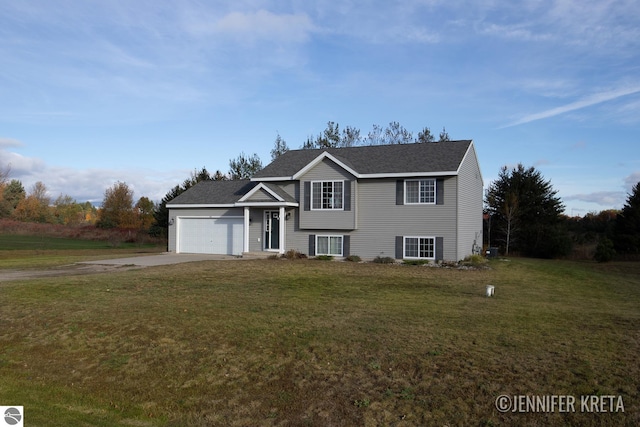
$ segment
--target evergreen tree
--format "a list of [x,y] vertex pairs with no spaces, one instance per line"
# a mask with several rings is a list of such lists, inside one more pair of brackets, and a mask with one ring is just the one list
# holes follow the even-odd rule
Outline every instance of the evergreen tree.
[[162,199],[160,203],[156,205],[153,215],[154,217],[154,223],[150,229],[150,234],[156,236],[167,235],[169,216],[169,212],[166,206],[169,202],[181,194],[188,189],[200,182],[212,179],[219,180],[226,180],[226,176],[219,171],[217,171],[213,178],[211,176],[205,166],[200,170],[194,170],[191,174],[189,178],[184,181],[182,185],[177,185],[170,190]]
[[288,151],[289,151],[286,141],[282,139],[279,133],[278,132],[276,139],[274,143],[274,148],[270,151],[272,161]]
[[394,121],[389,123],[389,126],[385,130],[385,144],[407,144],[413,142],[413,134],[410,132],[396,121]]
[[26,198],[26,192],[20,180],[13,179],[9,183],[4,185],[0,184],[0,217],[10,217],[20,202]]
[[416,140],[416,143],[430,143],[435,142],[435,137],[431,132],[430,128],[426,126],[423,130],[418,133],[418,136]]
[[362,137],[360,135],[360,130],[353,127],[347,126],[342,130],[341,147],[351,147],[361,145],[362,141]]
[[448,133],[445,128],[444,126],[443,128],[439,135],[439,138],[438,142],[445,142],[450,141],[450,138]]
[[247,156],[243,151],[236,159],[231,159],[229,163],[230,169],[228,174],[231,180],[250,179],[254,174],[262,169],[262,164],[258,155],[254,153],[251,157]]
[[617,216],[614,234],[614,246],[617,252],[625,254],[636,254],[640,253],[640,181],[632,187],[632,192],[628,196],[627,201],[622,210]]
[[550,258],[567,254],[571,247],[571,241],[561,219],[564,207],[549,181],[545,181],[540,172],[531,167],[527,169],[520,163],[515,169],[508,170],[506,166],[501,169],[498,179],[490,184],[485,199],[487,210],[493,224],[491,242],[501,241],[504,249],[518,251],[527,256]]

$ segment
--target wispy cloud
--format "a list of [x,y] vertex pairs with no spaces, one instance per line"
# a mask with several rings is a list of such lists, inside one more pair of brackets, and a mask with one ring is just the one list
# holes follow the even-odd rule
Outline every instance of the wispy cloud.
[[632,85],[627,87],[602,92],[591,95],[579,100],[565,105],[523,117],[509,124],[503,126],[500,128],[506,128],[520,125],[556,116],[613,100],[640,92],[640,85]]
[[570,148],[572,150],[583,150],[587,148],[587,144],[586,141],[582,140],[571,145]]
[[179,170],[155,171],[142,169],[130,170],[124,170],[100,168],[92,168],[80,169],[69,167],[53,166],[41,158],[25,156],[10,149],[16,147],[21,147],[25,145],[14,140],[0,138],[0,169],[9,168],[9,179],[18,179],[26,189],[30,188],[37,182],[44,182],[51,196],[68,195],[74,199],[80,201],[100,202],[106,189],[117,181],[126,182],[134,192],[134,197],[138,198],[144,196],[156,201],[161,200],[168,190],[181,181],[191,171],[185,170]]
[[226,15],[212,25],[211,30],[216,33],[226,34],[243,41],[251,42],[262,41],[274,41],[280,43],[303,43],[307,41],[309,37],[309,33],[313,30],[313,25],[309,17],[305,14],[277,14],[264,10],[251,13],[233,12]]
[[620,191],[603,191],[599,192],[596,192],[584,194],[576,194],[564,197],[564,200],[571,201],[579,201],[597,204],[601,206],[612,206],[621,207],[624,203],[625,197],[625,193]]
[[[4,138],[0,137],[0,153],[1,153],[3,149],[11,147],[19,147],[24,146],[22,142],[18,140],[10,138]],[[2,166],[1,164],[0,167]]]
[[632,189],[636,184],[640,183],[640,171],[637,171],[626,177],[625,178],[625,189],[626,187],[630,193]]

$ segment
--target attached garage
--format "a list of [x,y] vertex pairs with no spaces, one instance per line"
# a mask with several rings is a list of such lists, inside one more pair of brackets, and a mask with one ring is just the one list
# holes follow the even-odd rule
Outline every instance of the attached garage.
[[243,251],[244,222],[243,217],[177,217],[177,253],[184,253],[217,254],[240,255]]

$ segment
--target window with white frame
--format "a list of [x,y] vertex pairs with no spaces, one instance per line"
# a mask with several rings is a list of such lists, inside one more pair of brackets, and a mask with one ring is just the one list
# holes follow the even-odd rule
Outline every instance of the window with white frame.
[[339,235],[317,235],[316,238],[316,255],[343,256],[343,236]]
[[436,179],[420,179],[418,180],[405,180],[405,204],[436,204]]
[[427,259],[435,259],[435,237],[404,237],[404,258]]
[[312,182],[312,193],[311,197],[312,203],[311,208],[314,210],[343,210],[343,181],[318,181],[316,182]]

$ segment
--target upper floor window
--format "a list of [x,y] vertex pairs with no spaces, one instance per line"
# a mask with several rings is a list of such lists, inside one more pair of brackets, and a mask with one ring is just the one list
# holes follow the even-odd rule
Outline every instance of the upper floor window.
[[343,181],[319,181],[317,182],[312,182],[312,194],[311,196],[312,204],[311,208],[315,210],[343,210]]
[[418,180],[405,180],[405,204],[436,204],[436,179],[420,179]]

